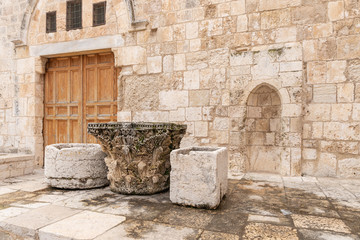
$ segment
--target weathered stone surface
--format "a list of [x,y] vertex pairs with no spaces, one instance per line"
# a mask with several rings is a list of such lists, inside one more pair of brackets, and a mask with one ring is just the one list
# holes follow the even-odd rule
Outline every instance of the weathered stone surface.
[[313,94],[314,102],[317,103],[335,103],[336,101],[336,85],[322,84],[324,85],[314,85]]
[[266,0],[260,0],[259,5],[259,9],[260,11],[267,10],[277,9],[282,8],[299,6],[301,3],[301,1],[299,0],[276,0],[271,2],[271,3]]
[[[117,216],[88,211],[84,211],[70,217],[44,227],[39,230],[39,239],[59,239],[63,238],[80,239],[92,239],[100,235],[124,221],[126,218],[122,216]],[[86,229],[86,231],[83,230]]]
[[174,226],[153,222],[148,221],[130,220],[113,228],[104,234],[94,239],[103,240],[116,239],[131,240],[135,234],[143,239],[164,239],[192,239],[198,237],[200,232],[201,231],[186,227]]
[[326,20],[326,11],[323,10],[327,8],[325,4],[315,4],[317,3],[306,6],[302,6],[297,8],[293,8],[292,11],[292,19],[293,23],[297,24],[318,23],[325,22]]
[[244,236],[243,234],[242,239],[258,239],[256,238],[262,239],[271,238],[288,239],[292,239],[297,240],[298,238],[296,229],[286,226],[279,226],[266,223],[250,223],[250,224],[246,226]]
[[337,39],[337,57],[340,58],[344,59],[347,58],[349,59],[356,58],[359,56],[360,52],[360,47],[357,43],[359,42],[360,36],[356,35],[352,36],[349,36],[341,37]]
[[55,144],[47,146],[45,150],[45,174],[48,183],[53,187],[71,189],[84,189],[104,186],[108,184],[107,175],[107,168],[104,159],[106,155],[101,149],[100,145],[96,144],[75,144]]
[[338,102],[346,103],[350,103],[354,101],[354,88],[355,88],[353,83],[344,83],[342,84],[338,84],[337,87],[337,98]]
[[324,217],[310,216],[294,214],[293,216],[292,214],[292,218],[296,227],[307,228],[313,228],[325,230],[329,230],[337,232],[350,233],[350,229],[347,227],[343,221],[339,219],[329,218]]
[[169,110],[175,110],[179,108],[180,107],[188,107],[189,105],[189,92],[187,91],[178,91],[174,90],[176,91],[161,91],[159,94],[160,105],[159,107],[160,109]]
[[344,2],[342,1],[338,1],[334,2],[329,2],[328,5],[328,16],[330,20],[330,21],[334,21],[339,20],[343,18],[344,18]]
[[173,203],[201,208],[206,208],[213,209],[217,208],[221,201],[227,190],[228,155],[226,148],[219,148],[193,147],[192,148],[188,148],[176,150],[171,153],[171,165],[172,167],[170,175],[170,199]]
[[324,137],[325,137],[331,140],[352,140],[359,141],[360,139],[360,135],[359,137],[360,131],[360,125],[357,123],[351,123],[331,122],[325,122],[324,125]]
[[151,73],[158,73],[162,72],[162,58],[161,56],[158,56],[154,57],[148,57],[147,60],[147,64],[148,72]]
[[349,121],[351,115],[352,109],[352,105],[350,104],[333,104],[332,106],[332,110],[331,119],[334,121]]
[[101,142],[102,148],[108,155],[105,160],[109,170],[108,175],[110,182],[110,187],[112,191],[124,194],[151,194],[163,191],[169,188],[170,162],[170,152],[175,149],[179,148],[180,142],[186,131],[186,125],[181,125],[166,123],[92,123],[88,125],[88,133],[92,134]]
[[123,66],[135,64],[141,64],[146,62],[146,49],[143,48],[138,46],[131,46],[133,47],[128,47],[120,48],[118,51],[118,64]]
[[38,229],[50,224],[58,221],[80,212],[81,211],[65,207],[59,206],[50,205],[48,206],[42,207],[28,211],[23,214],[13,217],[7,219],[1,222],[1,228],[12,232],[20,235],[31,239],[35,239],[36,233]]
[[346,158],[344,159],[339,159],[338,170],[339,168],[340,177],[347,178],[357,178],[359,177],[360,167],[360,159],[358,158]]
[[337,153],[348,154],[358,154],[359,152],[358,142],[338,141],[321,141],[320,147],[321,145],[321,150],[325,152]]
[[328,153],[321,153],[319,159],[318,166],[315,175],[321,177],[335,177],[336,175],[336,168],[337,160],[336,155]]
[[345,61],[333,61],[327,63],[327,82],[330,83],[336,83],[345,82],[346,80],[345,74],[346,68],[347,65]]
[[350,81],[355,82],[359,82],[360,80],[360,61],[359,59],[349,60],[347,67],[347,77]]
[[29,154],[13,153],[0,153],[0,179],[5,179],[10,177],[14,177],[21,176],[25,174],[28,174],[32,173],[35,167],[35,163],[34,156]]
[[331,105],[329,104],[312,104],[308,106],[308,110],[306,115],[305,118],[306,119],[310,121],[329,121],[331,117]]

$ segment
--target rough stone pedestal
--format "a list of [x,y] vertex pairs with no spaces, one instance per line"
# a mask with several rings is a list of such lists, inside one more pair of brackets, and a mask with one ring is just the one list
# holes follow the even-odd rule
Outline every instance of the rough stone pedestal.
[[180,142],[186,131],[186,125],[181,125],[169,123],[132,123],[121,122],[117,123],[88,123],[88,132],[96,137],[100,141],[104,151],[109,155],[105,160],[109,169],[108,178],[110,181],[110,187],[112,191],[124,194],[152,194],[169,189],[170,159],[170,152],[175,149],[179,148]]
[[107,155],[101,150],[101,146],[97,144],[54,144],[45,147],[45,176],[49,185],[53,187],[68,189],[86,189],[105,186],[109,184],[107,177],[107,168],[104,159]]
[[171,152],[171,166],[172,168],[170,176],[170,199],[173,203],[200,208],[215,209],[219,206],[221,200],[226,193],[227,189],[228,157],[227,148],[193,147],[191,148],[180,149]]

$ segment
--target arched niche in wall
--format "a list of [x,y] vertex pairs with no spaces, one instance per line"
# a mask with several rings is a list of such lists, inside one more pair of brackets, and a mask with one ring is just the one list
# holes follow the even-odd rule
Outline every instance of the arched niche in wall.
[[281,169],[281,154],[283,150],[279,141],[281,133],[281,99],[276,89],[270,85],[266,84],[262,84],[251,91],[246,104],[247,112],[245,122],[246,151],[248,162],[248,171],[253,172],[259,172],[280,173]]

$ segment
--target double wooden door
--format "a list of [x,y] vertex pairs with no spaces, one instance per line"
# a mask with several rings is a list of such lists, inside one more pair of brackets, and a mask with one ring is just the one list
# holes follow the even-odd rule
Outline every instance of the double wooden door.
[[87,124],[90,122],[107,122],[116,121],[117,109],[117,82],[116,80],[117,72],[114,66],[114,57],[112,53],[97,53],[99,54],[82,55],[66,57],[51,58],[47,64],[47,71],[45,79],[45,107],[44,130],[44,140],[45,146],[50,144],[59,143],[93,143],[97,140],[92,136],[87,134]]

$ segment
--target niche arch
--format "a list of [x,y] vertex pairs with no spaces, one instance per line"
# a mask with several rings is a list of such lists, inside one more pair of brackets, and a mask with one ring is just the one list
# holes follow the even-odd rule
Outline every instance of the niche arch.
[[246,104],[245,131],[245,139],[247,162],[247,170],[250,172],[256,172],[281,173],[282,154],[285,149],[281,146],[282,122],[282,101],[277,89],[269,84],[264,83],[259,85],[251,91],[247,99]]

